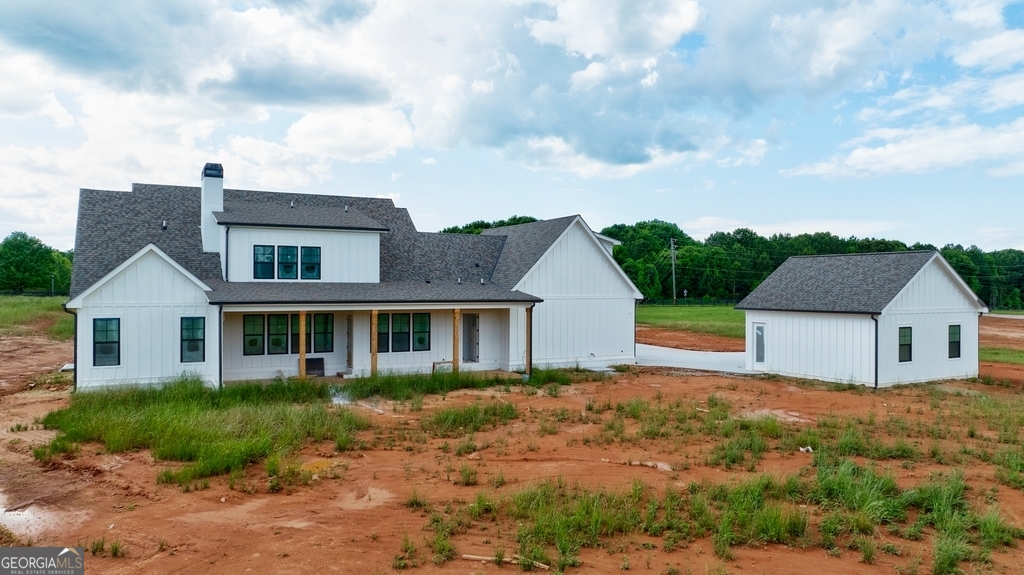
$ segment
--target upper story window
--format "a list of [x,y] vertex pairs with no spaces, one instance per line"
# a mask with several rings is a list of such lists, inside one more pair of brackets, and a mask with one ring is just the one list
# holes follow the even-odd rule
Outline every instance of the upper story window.
[[298,253],[298,248],[295,246],[278,246],[278,279],[297,279],[298,263],[297,265]]
[[254,254],[253,279],[274,279],[274,246],[254,245]]
[[315,279],[319,280],[321,276],[321,258],[320,247],[302,247],[301,253],[302,255],[302,279]]
[[275,279],[284,280],[308,279],[317,280],[321,279],[321,247],[293,246],[253,245],[253,279],[262,280],[271,280]]

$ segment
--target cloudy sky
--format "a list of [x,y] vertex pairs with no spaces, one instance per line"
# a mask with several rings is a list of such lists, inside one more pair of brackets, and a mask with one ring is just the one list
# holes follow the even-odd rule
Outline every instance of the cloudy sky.
[[198,185],[201,165],[209,161],[224,163],[227,187],[392,197],[426,232],[469,221],[523,214],[544,218],[581,212],[593,228],[657,218],[674,222],[695,237],[746,225],[762,233],[819,231],[995,249],[1024,246],[1024,4],[993,0],[908,1],[674,0],[578,0],[234,1],[160,0],[116,3],[81,0],[24,2],[0,1],[0,236],[23,230],[61,249],[73,247],[78,188],[129,190],[132,182]]

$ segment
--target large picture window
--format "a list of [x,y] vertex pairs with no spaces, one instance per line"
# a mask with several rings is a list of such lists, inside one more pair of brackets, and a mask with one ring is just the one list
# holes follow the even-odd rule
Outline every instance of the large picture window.
[[912,361],[912,327],[899,327],[899,362],[908,362]]
[[417,313],[413,315],[413,351],[430,351],[430,319],[431,317],[429,313]]
[[313,317],[313,335],[314,342],[313,349],[315,353],[329,353],[334,351],[334,342],[333,338],[334,332],[334,314],[315,314]]
[[253,279],[274,279],[274,246],[258,245],[254,245]]
[[[291,314],[291,354],[299,354],[299,314]],[[310,354],[312,347],[312,340],[311,333],[312,321],[311,314],[307,314],[305,325],[305,352]]]
[[959,358],[961,357],[961,325],[948,325],[948,357],[952,359]]
[[298,263],[297,265],[298,253],[298,248],[295,246],[278,246],[278,279],[297,279]]
[[243,315],[243,355],[264,355],[264,315]]
[[392,331],[391,329],[392,343],[391,348],[392,352],[406,352],[410,350],[410,314],[392,314]]
[[205,317],[181,317],[181,350],[180,355],[182,363],[201,362],[205,361]]
[[120,340],[119,319],[115,318],[108,319],[94,319],[93,345],[94,349],[94,366],[116,366],[120,364]]
[[289,350],[289,316],[286,314],[267,315],[268,343],[267,352],[272,355],[287,354]]
[[301,247],[301,279],[314,279],[319,280],[321,277],[321,252],[320,247]]
[[377,328],[378,335],[377,342],[378,353],[384,353],[389,352],[389,314],[379,314],[377,322],[378,323]]

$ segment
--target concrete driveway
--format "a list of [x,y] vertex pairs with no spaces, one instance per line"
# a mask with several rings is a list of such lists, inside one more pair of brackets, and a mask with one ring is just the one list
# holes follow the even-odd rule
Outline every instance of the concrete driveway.
[[745,369],[745,352],[711,352],[693,351],[642,344],[637,343],[636,348],[636,355],[637,365],[680,368],[743,374],[749,374],[756,373]]

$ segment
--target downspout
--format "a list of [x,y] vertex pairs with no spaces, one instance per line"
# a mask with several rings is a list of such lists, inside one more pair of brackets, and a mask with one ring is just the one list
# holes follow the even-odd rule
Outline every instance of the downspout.
[[875,334],[874,341],[875,345],[874,356],[874,389],[878,390],[879,380],[879,359],[878,355],[879,351],[879,329],[878,316],[872,313],[871,318],[874,322],[875,328]]
[[219,341],[218,352],[219,374],[218,385],[218,389],[223,389],[223,350],[224,352],[223,343],[223,329],[224,325],[223,312],[223,304],[218,304],[218,316],[219,320],[218,329],[218,337]]
[[229,247],[229,240],[230,226],[225,226],[226,229],[225,234],[224,264],[224,272],[225,282],[229,281],[229,256],[230,252]]
[[78,317],[77,313],[70,311],[66,306],[66,302],[62,304],[63,310],[74,317],[73,340],[73,360],[74,364],[73,377],[73,391],[77,391],[77,378],[78,366],[79,368],[77,357],[78,345]]

